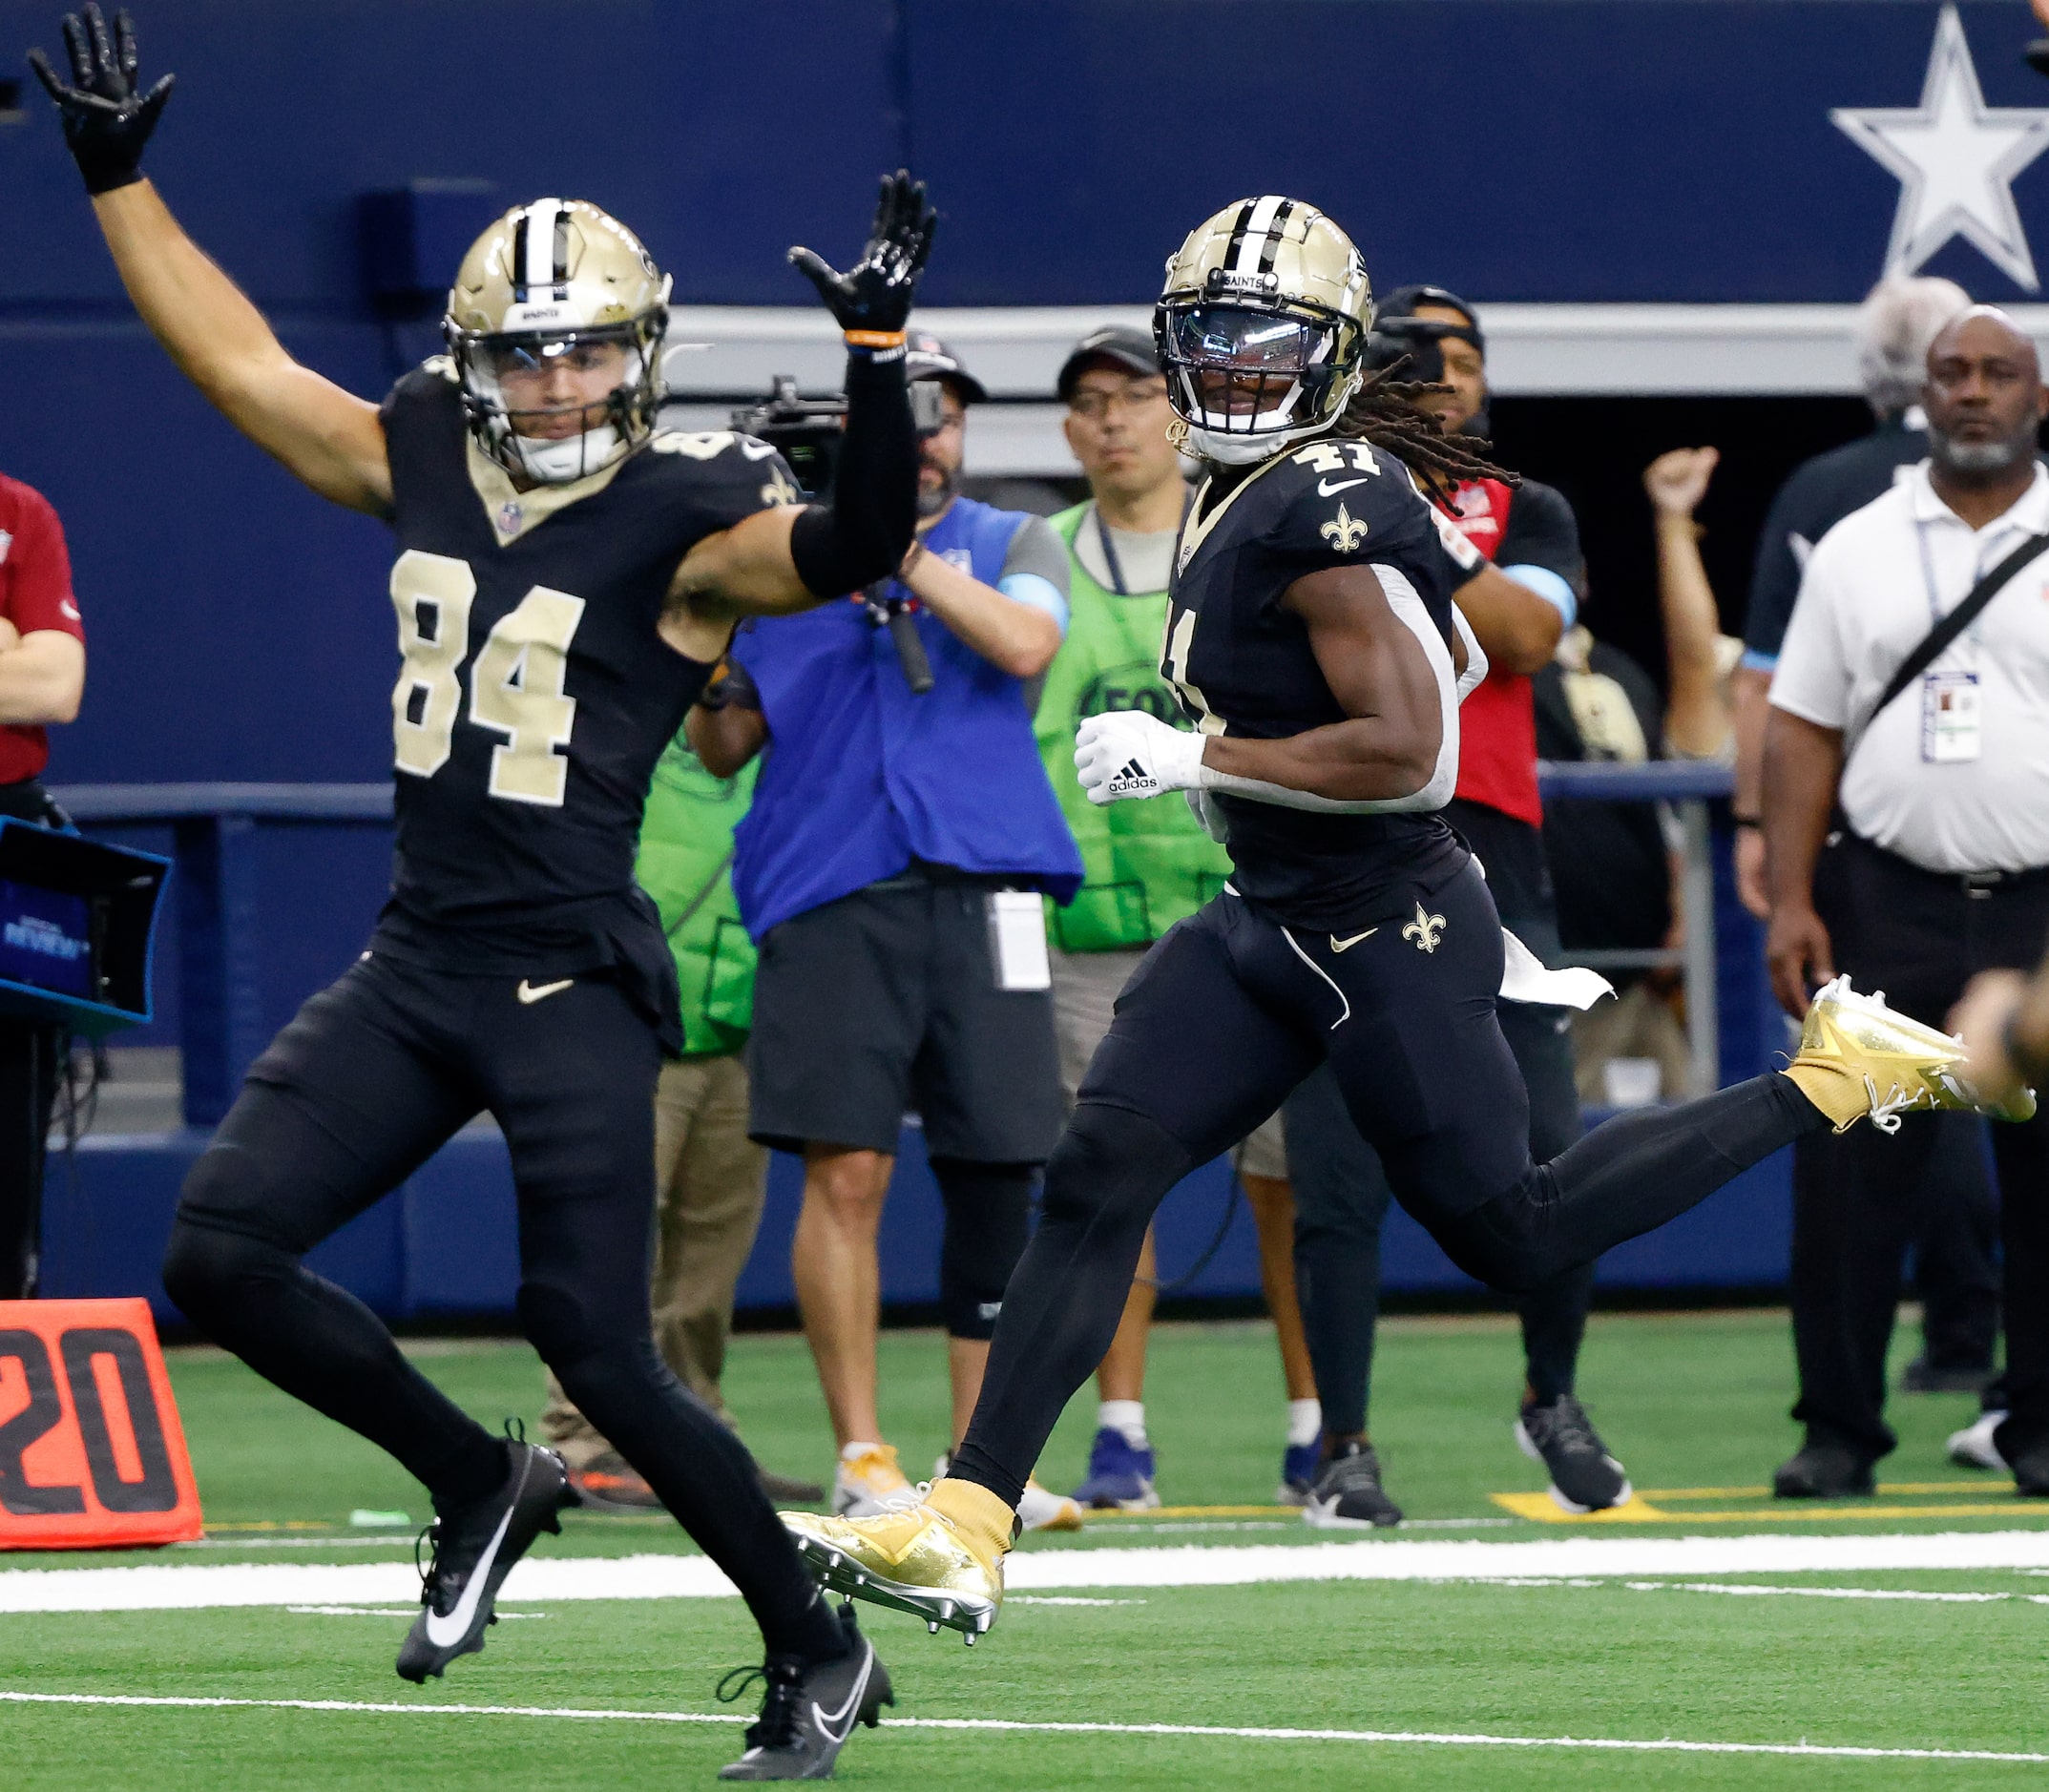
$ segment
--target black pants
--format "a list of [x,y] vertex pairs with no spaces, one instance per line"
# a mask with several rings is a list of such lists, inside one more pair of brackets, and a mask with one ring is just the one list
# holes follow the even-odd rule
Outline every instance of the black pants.
[[[1896,1438],[1884,1421],[1885,1359],[1899,1297],[1905,1253],[1925,1229],[1934,1171],[1941,1152],[1972,1149],[1976,1122],[1970,1115],[1911,1116],[1892,1138],[1867,1126],[1804,1140],[1796,1154],[1791,1299],[1801,1392],[1793,1411],[1811,1438],[1877,1458],[1893,1448]],[[2049,932],[2049,878],[2010,879],[1977,885],[1931,873],[1848,834],[1825,852],[1815,882],[1816,904],[1830,930],[1835,965],[1864,990],[1882,989],[1902,1011],[1938,1025],[1974,973],[1986,969],[2033,966]],[[2009,1458],[2049,1437],[2049,1114],[2025,1124],[1990,1127],[1999,1184],[2011,1418],[1999,1445]]]
[[1099,1362],[1119,1319],[1147,1223],[1173,1182],[1255,1127],[1322,1061],[1328,1061],[1354,1122],[1379,1154],[1394,1195],[1467,1273],[1499,1286],[1528,1290],[1683,1212],[1752,1163],[1825,1120],[1786,1077],[1768,1074],[1691,1104],[1620,1116],[1541,1167],[1528,1154],[1528,1098],[1495,1011],[1504,955],[1499,922],[1484,882],[1471,865],[1436,889],[1412,888],[1383,926],[1345,943],[1280,927],[1227,892],[1163,936],[1125,988],[1046,1173],[1043,1218],[1006,1294],[977,1409],[954,1469],[1014,1504],[1061,1408]]
[[[1328,1435],[1342,1438],[1366,1432],[1380,1292],[1381,1229],[1393,1194],[1378,1156],[1354,1124],[1328,1067],[1312,1073],[1284,1103],[1290,1177],[1295,1196],[1295,1265],[1299,1302]],[[1497,1017],[1529,1094],[1531,1155],[1540,1162],[1558,1156],[1582,1131],[1566,1010],[1504,1002]],[[1573,1390],[1593,1289],[1595,1264],[1573,1267],[1517,1297],[1529,1389],[1544,1405]],[[1528,945],[1532,932],[1516,928]]]
[[63,1063],[69,1050],[69,1033],[64,1028],[10,1017],[0,1018],[0,1301],[31,1298],[37,1289],[47,1136]]
[[491,1490],[503,1471],[502,1448],[404,1358],[385,1326],[361,1302],[304,1268],[303,1255],[397,1186],[478,1112],[491,1112],[506,1133],[518,1205],[522,1327],[574,1402],[640,1473],[744,1594],[774,1652],[832,1655],[842,1646],[739,1441],[663,1365],[652,1341],[649,1284],[654,1202],[653,1100],[659,1053],[654,1027],[612,982],[583,976],[534,1000],[512,976],[455,976],[368,957],[309,1001],[254,1066],[237,1101],[187,1179],[165,1261],[166,1291],[200,1328],[282,1388],[385,1448],[424,1483],[442,1508]]

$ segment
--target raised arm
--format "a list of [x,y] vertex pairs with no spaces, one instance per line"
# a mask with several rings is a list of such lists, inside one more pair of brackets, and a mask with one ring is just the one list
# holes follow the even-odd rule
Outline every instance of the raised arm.
[[119,15],[113,39],[96,5],[63,21],[73,81],[62,83],[40,52],[31,52],[31,62],[54,102],[121,279],[140,317],[185,374],[234,425],[320,494],[354,510],[382,514],[391,508],[391,484],[383,430],[375,407],[291,360],[257,308],[186,235],[138,168],[141,152],[170,93],[170,75],[142,96],[136,92],[136,47],[126,14]]
[[936,220],[923,187],[903,172],[884,178],[874,227],[861,260],[842,276],[807,249],[792,248],[789,259],[813,281],[846,334],[847,415],[831,503],[759,513],[698,544],[680,566],[670,593],[671,613],[681,628],[665,626],[664,634],[680,647],[680,633],[720,631],[743,615],[786,613],[847,594],[895,571],[914,539],[918,447],[904,376],[905,326]]
[[1664,731],[1669,748],[1683,757],[1706,760],[1720,755],[1728,744],[1733,722],[1730,694],[1721,674],[1718,644],[1721,633],[1718,606],[1699,550],[1699,528],[1693,517],[1720,458],[1717,448],[1673,449],[1656,459],[1644,471],[1643,482],[1655,517],[1660,600],[1665,635],[1669,677]]

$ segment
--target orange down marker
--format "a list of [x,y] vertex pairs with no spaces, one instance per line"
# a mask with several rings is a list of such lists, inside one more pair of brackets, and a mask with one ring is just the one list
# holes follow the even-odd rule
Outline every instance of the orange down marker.
[[196,1539],[202,1533],[199,1502],[176,1405],[146,1300],[0,1302],[0,1550],[127,1548]]

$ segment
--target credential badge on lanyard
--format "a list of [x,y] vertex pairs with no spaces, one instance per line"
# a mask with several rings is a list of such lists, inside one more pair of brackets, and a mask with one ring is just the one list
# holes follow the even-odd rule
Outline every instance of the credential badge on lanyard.
[[[1921,756],[1924,764],[1952,764],[1977,761],[1982,752],[1982,691],[1977,671],[1930,670],[1922,675]],[[1924,523],[1915,524],[1925,587],[1933,620],[1940,621],[1941,613]]]

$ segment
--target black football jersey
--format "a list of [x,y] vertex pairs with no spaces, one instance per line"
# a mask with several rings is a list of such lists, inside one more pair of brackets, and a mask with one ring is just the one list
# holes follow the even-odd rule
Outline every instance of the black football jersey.
[[573,485],[522,490],[469,439],[452,369],[439,358],[400,380],[382,408],[393,486],[398,555],[389,579],[403,662],[393,695],[396,838],[393,889],[374,948],[441,968],[567,973],[611,962],[622,912],[638,909],[632,870],[650,776],[711,670],[674,652],[656,632],[677,564],[699,540],[797,493],[783,459],[767,444],[728,433],[660,433],[618,464]]
[[[1273,458],[1220,497],[1214,479],[1197,498],[1179,546],[1161,670],[1198,729],[1273,740],[1348,719],[1313,656],[1306,624],[1279,601],[1291,582],[1314,572],[1345,563],[1393,568],[1412,588],[1449,645],[1453,638],[1452,595],[1481,565],[1480,555],[1420,497],[1401,462],[1365,443],[1324,438]],[[1467,854],[1437,813],[1341,814],[1309,812],[1221,792],[1211,796],[1227,823],[1236,890],[1284,922],[1319,929],[1338,928],[1392,913],[1401,886],[1432,887],[1461,867]]]

